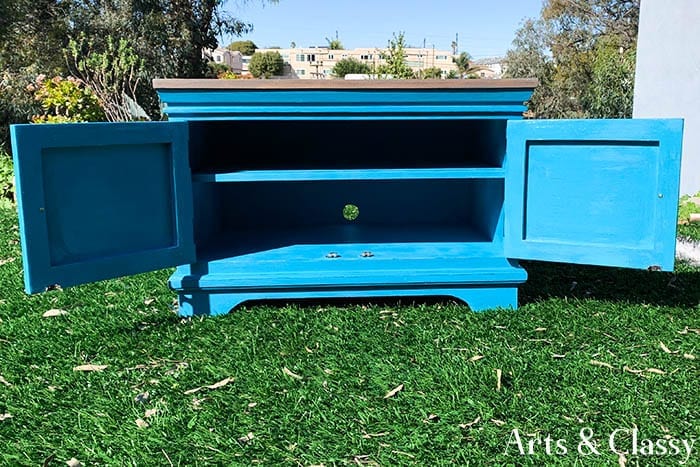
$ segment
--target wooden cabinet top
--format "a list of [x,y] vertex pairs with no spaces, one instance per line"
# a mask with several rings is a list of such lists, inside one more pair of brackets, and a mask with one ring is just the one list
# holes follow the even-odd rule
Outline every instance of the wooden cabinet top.
[[428,118],[449,119],[479,118],[520,119],[526,110],[525,102],[530,98],[538,81],[533,79],[410,80],[355,80],[243,79],[231,80],[209,79],[162,79],[153,82],[170,120],[275,119],[283,118],[308,120],[321,119],[365,119],[369,118],[424,119]]
[[154,79],[153,83],[154,89],[213,90],[355,90],[420,90],[424,89],[439,90],[524,89],[534,89],[539,82],[535,79],[491,79],[439,80],[314,80],[288,79],[236,79],[232,80],[218,79]]

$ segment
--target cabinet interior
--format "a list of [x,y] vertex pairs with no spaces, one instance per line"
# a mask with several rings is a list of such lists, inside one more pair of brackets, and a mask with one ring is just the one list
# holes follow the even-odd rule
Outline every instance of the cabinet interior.
[[506,119],[451,119],[413,120],[253,120],[197,121],[189,123],[190,141],[190,165],[194,173],[221,173],[256,170],[300,170],[428,168],[497,168],[502,167],[506,144]]
[[502,234],[499,229],[503,203],[503,179],[349,181],[211,183],[195,182],[195,233],[199,260],[235,256],[297,245],[456,243],[498,243]]

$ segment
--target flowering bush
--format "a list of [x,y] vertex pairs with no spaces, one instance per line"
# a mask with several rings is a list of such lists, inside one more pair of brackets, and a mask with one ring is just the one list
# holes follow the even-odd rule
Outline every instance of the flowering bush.
[[233,71],[228,70],[220,73],[217,76],[218,79],[239,79],[239,75],[233,72]]
[[41,105],[45,114],[32,117],[33,123],[53,123],[78,122],[105,121],[105,115],[95,94],[79,80],[73,77],[64,78],[57,76],[48,80],[44,75],[38,75],[35,84],[28,85],[27,90],[34,93],[34,97]]

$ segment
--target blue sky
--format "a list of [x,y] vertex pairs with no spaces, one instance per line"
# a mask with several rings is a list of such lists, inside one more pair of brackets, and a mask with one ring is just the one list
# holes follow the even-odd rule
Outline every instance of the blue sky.
[[237,16],[254,25],[254,32],[242,38],[252,40],[260,47],[278,46],[288,48],[293,40],[297,47],[326,44],[325,37],[334,38],[336,31],[345,48],[368,47],[384,47],[394,32],[404,31],[407,42],[411,45],[422,47],[424,40],[427,47],[448,50],[457,32],[459,36],[459,50],[468,52],[475,58],[502,56],[509,49],[516,30],[524,18],[538,16],[543,0],[429,0],[419,1],[403,0],[279,0],[278,4],[265,4],[260,0],[232,0],[228,5],[228,9]]

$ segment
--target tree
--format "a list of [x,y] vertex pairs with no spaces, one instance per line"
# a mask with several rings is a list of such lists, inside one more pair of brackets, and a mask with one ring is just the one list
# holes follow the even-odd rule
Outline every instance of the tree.
[[476,73],[481,70],[481,67],[472,65],[472,57],[466,52],[462,52],[457,56],[452,58],[453,63],[457,66],[460,78],[473,78],[477,77]]
[[358,60],[351,57],[351,58],[342,59],[337,62],[334,67],[332,71],[333,75],[339,78],[344,78],[348,74],[368,74],[371,72],[371,68],[366,64]]
[[615,36],[621,47],[628,49],[636,44],[639,16],[640,0],[546,0],[543,5],[542,18],[552,24],[556,35],[569,38],[568,43],[559,41],[558,45],[562,46],[579,44],[591,46],[595,39],[602,36]]
[[[150,85],[152,78],[202,78],[208,73],[207,59],[202,56],[202,49],[215,49],[218,45],[218,38],[224,35],[238,36],[251,30],[253,26],[228,12],[224,0],[0,0],[0,69],[21,75],[31,68],[34,74],[65,75],[67,70],[63,52],[71,38],[76,39],[83,33],[94,43],[97,50],[104,50],[107,36],[127,40],[144,65],[143,85],[138,88],[139,100],[153,118],[160,118],[160,107],[157,95]],[[0,122],[19,121],[24,117],[16,115]],[[278,0],[262,0],[275,4]]]
[[438,79],[442,78],[442,71],[443,70],[438,67],[431,67],[421,70],[420,75],[421,79]]
[[514,40],[512,42],[512,48],[506,53],[505,62],[507,65],[504,75],[508,77],[533,78],[539,77],[547,73],[552,63],[551,58],[547,54],[548,47],[547,42],[546,26],[542,20],[527,19],[520,28],[516,31]]
[[230,44],[227,48],[232,51],[239,51],[243,55],[249,55],[247,56],[253,55],[258,47],[255,43],[249,40],[243,40],[241,41],[235,41]]
[[73,29],[71,36],[76,37],[78,32],[83,32],[90,38],[95,40],[109,36],[118,37],[128,40],[136,49],[137,55],[145,60],[146,68],[158,77],[200,78],[207,72],[207,60],[202,55],[202,49],[215,49],[218,45],[218,38],[227,34],[237,36],[250,31],[252,26],[227,12],[225,8],[225,0],[133,0],[85,1],[69,1],[70,7],[68,13]]
[[0,8],[0,69],[16,73],[25,68],[36,66],[48,74],[61,74],[66,71],[61,51],[68,43],[67,35],[69,31],[66,2],[58,0],[2,0]]
[[[548,24],[549,48],[555,64],[555,71],[553,79],[556,85],[559,107],[564,110],[562,116],[587,117],[592,115],[591,103],[600,100],[595,97],[596,93],[607,93],[606,86],[616,87],[621,84],[611,81],[601,86],[593,87],[595,61],[597,56],[605,47],[604,43],[615,43],[624,50],[635,49],[639,15],[639,0],[548,0],[543,5],[542,18]],[[632,93],[633,84],[630,80],[629,93]],[[631,100],[629,111],[631,115]]]
[[406,61],[406,56],[405,52],[406,44],[403,31],[398,34],[394,34],[392,39],[389,40],[388,47],[384,54],[385,63],[379,67],[379,73],[389,75],[396,79],[409,79],[414,78],[414,73],[408,65]]
[[336,37],[337,38],[333,39],[326,38],[326,40],[328,44],[328,48],[332,50],[343,50],[344,48],[341,41]]
[[341,41],[339,39],[338,35],[338,31],[335,32],[335,37],[334,39],[330,39],[327,37],[325,38],[328,44],[328,48],[332,50],[343,50],[344,48]]
[[6,149],[9,153],[9,123],[25,123],[42,111],[40,104],[26,88],[36,84],[35,79],[41,73],[52,76],[66,74],[65,63],[61,52],[67,41],[68,23],[65,19],[65,3],[58,0],[0,0],[0,156]]
[[547,118],[576,117],[610,117],[631,115],[634,61],[639,13],[639,0],[545,0],[540,19],[526,21],[516,34],[512,49],[508,53],[505,61],[507,77],[536,77],[541,82],[528,105],[534,116]]
[[513,48],[508,51],[505,58],[505,65],[504,78],[535,78],[539,80],[539,85],[535,90],[529,102],[529,110],[533,116],[540,118],[554,118],[563,115],[563,111],[559,106],[558,92],[554,81],[555,65],[548,53],[548,41],[547,24],[542,20],[527,19],[516,32],[515,37],[512,43]]
[[587,96],[587,105],[589,113],[592,118],[628,118],[632,116],[636,49],[624,50],[614,38],[607,38],[597,43],[594,53],[592,76],[590,91]]
[[256,52],[251,58],[249,64],[249,70],[252,75],[257,78],[263,77],[266,78],[270,78],[274,75],[280,75],[283,73],[284,63],[280,53],[276,51],[271,51],[267,52]]

